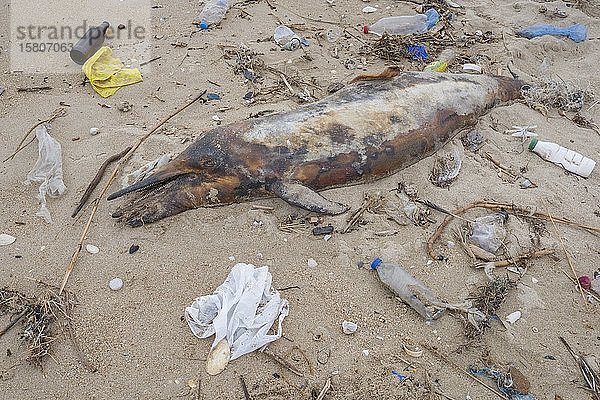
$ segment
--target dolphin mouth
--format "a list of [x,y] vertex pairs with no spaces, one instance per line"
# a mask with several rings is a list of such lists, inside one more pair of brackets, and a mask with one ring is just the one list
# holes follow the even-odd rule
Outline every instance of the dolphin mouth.
[[123,196],[127,194],[139,191],[143,189],[152,189],[160,185],[163,185],[180,176],[188,174],[177,171],[158,171],[139,182],[117,191],[111,194],[107,198],[108,201],[113,200]]

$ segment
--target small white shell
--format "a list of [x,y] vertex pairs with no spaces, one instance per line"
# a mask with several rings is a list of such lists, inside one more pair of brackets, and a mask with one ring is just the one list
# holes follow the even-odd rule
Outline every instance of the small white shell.
[[231,355],[230,348],[228,343],[225,338],[220,341],[217,344],[210,352],[207,358],[206,370],[209,375],[213,376],[218,374],[222,372],[226,367],[230,359]]
[[367,6],[362,9],[363,14],[364,13],[373,13],[377,11],[378,11],[378,9],[374,7],[370,6]]
[[99,128],[93,127],[91,128],[90,129],[90,135],[94,136],[98,134],[99,132]]
[[16,237],[6,234],[2,233],[4,234],[0,234],[0,246],[4,246],[9,245],[15,242],[16,238]]
[[510,314],[506,317],[506,321],[510,323],[511,324],[513,324],[521,318],[521,311],[518,311],[518,310]]
[[412,344],[409,340],[409,342],[403,343],[403,348],[406,353],[410,356],[415,358],[420,357],[423,355],[423,350],[420,346]]
[[348,335],[352,334],[356,332],[358,328],[358,325],[355,323],[348,321],[347,322],[346,320],[342,322],[342,327],[343,333]]
[[91,244],[87,244],[86,247],[86,251],[91,254],[97,254],[99,252],[99,248]]
[[308,267],[311,268],[316,268],[318,264],[317,263],[313,258],[309,258],[307,262]]
[[120,278],[113,278],[109,283],[109,288],[114,291],[120,290],[123,286],[123,280]]

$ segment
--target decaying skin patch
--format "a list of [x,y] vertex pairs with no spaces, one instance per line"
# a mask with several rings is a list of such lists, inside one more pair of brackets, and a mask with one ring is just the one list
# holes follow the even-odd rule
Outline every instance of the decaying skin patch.
[[[236,202],[273,195],[272,187],[282,189],[276,194],[294,204],[310,209],[306,202],[326,200],[308,192],[376,179],[389,175],[430,155],[450,140],[459,129],[475,123],[478,118],[497,103],[519,98],[522,82],[508,78],[479,75],[424,73],[401,73],[395,78],[362,80],[319,101],[288,112],[216,127],[192,144],[174,160],[134,189],[148,189],[129,205],[121,208],[116,215],[130,224],[147,223],[191,208]],[[284,196],[292,192],[303,195],[295,203]],[[335,203],[323,204],[321,209],[339,210]],[[303,184],[308,191],[296,191],[291,184]]]

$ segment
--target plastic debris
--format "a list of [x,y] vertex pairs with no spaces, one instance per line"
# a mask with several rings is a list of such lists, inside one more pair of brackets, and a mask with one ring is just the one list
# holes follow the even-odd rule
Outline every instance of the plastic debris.
[[458,176],[462,166],[461,156],[459,151],[456,147],[451,154],[449,153],[435,159],[429,178],[433,184],[439,187],[448,187]]
[[76,64],[82,65],[100,49],[105,39],[106,32],[110,25],[110,23],[104,20],[99,26],[91,27],[85,33],[70,50],[70,57]]
[[451,304],[440,301],[434,293],[420,281],[412,276],[402,268],[396,265],[383,263],[381,259],[377,258],[371,263],[371,269],[376,270],[381,282],[424,318],[428,323],[440,317],[444,310],[452,310],[461,311],[467,314],[467,318],[469,322],[475,325],[486,319],[485,315],[480,311],[473,307],[470,301],[458,304]]
[[116,291],[120,290],[123,286],[123,280],[120,278],[113,278],[109,283],[109,288],[114,291]]
[[406,379],[407,379],[407,376],[403,375],[398,372],[392,369],[391,374],[396,377],[402,382]]
[[166,164],[171,160],[172,154],[164,154],[156,159],[147,163],[141,167],[134,171],[126,175],[122,178],[121,183],[122,188],[125,188],[138,182],[142,180],[150,175],[156,170]]
[[363,29],[364,33],[372,33],[381,36],[385,33],[392,35],[407,35],[415,33],[422,33],[427,31],[432,28],[438,22],[440,15],[434,8],[427,10],[424,14],[420,14],[409,16],[401,16],[385,17],[370,25],[364,25]]
[[478,74],[482,73],[482,69],[480,65],[469,63],[467,63],[463,65],[463,71],[467,73],[474,73]]
[[497,213],[475,219],[474,223],[470,224],[471,228],[471,233],[469,237],[470,241],[482,249],[495,254],[496,252],[502,244],[506,233],[504,226],[506,219],[505,214]]
[[314,236],[324,235],[328,235],[334,232],[334,227],[330,225],[326,225],[328,226],[321,226],[313,228],[312,232]]
[[566,27],[562,27],[546,24],[530,26],[517,31],[517,35],[530,39],[546,35],[549,35],[563,37],[567,37],[576,42],[584,42],[587,38],[587,27],[579,23]]
[[27,176],[26,184],[33,182],[40,183],[38,195],[37,196],[40,204],[40,208],[36,215],[41,217],[48,223],[52,222],[50,213],[46,206],[46,194],[50,197],[57,197],[61,195],[65,192],[66,188],[63,181],[62,160],[62,155],[61,146],[59,142],[50,136],[49,132],[52,127],[48,124],[42,124],[36,128],[36,137],[38,141],[38,158],[36,163]]
[[488,367],[479,368],[473,366],[469,368],[470,373],[476,376],[481,376],[493,379],[496,383],[499,390],[508,397],[509,400],[534,400],[536,399],[534,395],[520,392],[514,387],[513,380],[510,374],[505,373]]
[[364,13],[373,13],[378,11],[378,9],[374,7],[370,6],[367,6],[362,9],[363,14]]
[[[272,278],[267,266],[258,268],[250,264],[239,263],[234,266],[225,280],[211,295],[207,295],[197,298],[190,306],[185,309],[185,317],[193,334],[200,338],[205,338],[215,335],[212,348],[213,350],[224,338],[231,353],[231,360],[261,348],[281,337],[282,333],[282,323],[289,310],[289,306],[287,300],[281,298],[279,292],[272,287]],[[276,333],[271,335],[267,333],[278,319]]]
[[584,275],[578,278],[579,283],[583,289],[590,289],[591,287],[592,280],[590,276],[586,275]]
[[100,48],[97,52],[86,61],[82,68],[90,83],[93,88],[98,94],[104,98],[111,96],[121,87],[137,83],[143,81],[140,71],[136,68],[125,68],[125,66],[119,59],[112,56],[112,49],[105,46]]
[[99,252],[99,248],[96,246],[91,244],[87,244],[86,247],[86,251],[91,254],[97,254]]
[[427,65],[424,69],[424,71],[437,72],[446,72],[448,67],[451,62],[455,59],[456,55],[455,51],[452,49],[444,49],[435,61]]
[[506,321],[510,323],[511,324],[513,324],[520,319],[522,315],[521,311],[518,311],[518,310],[510,314],[506,317]]
[[344,334],[348,335],[352,334],[356,332],[358,328],[358,325],[355,323],[348,321],[343,321],[342,324],[342,329]]
[[308,267],[311,268],[316,268],[318,264],[317,263],[313,258],[309,258],[307,262]]
[[220,100],[221,98],[219,94],[215,93],[207,93],[207,99],[210,100]]
[[600,275],[599,277],[595,277],[595,279],[593,279],[590,285],[590,289],[597,293],[599,296],[600,294]]
[[535,153],[545,160],[561,166],[566,170],[586,178],[590,176],[596,164],[595,161],[580,154],[574,151],[561,146],[555,143],[539,141],[537,138],[533,138],[528,146],[529,150]]
[[281,25],[275,29],[273,37],[275,42],[281,47],[286,50],[292,51],[297,49],[303,46],[306,47],[310,45],[309,41],[304,38],[299,36],[287,26]]
[[522,189],[537,188],[537,185],[532,182],[528,179],[524,179],[520,184],[520,188]]
[[225,15],[232,5],[234,0],[208,0],[205,4],[200,14],[200,19],[199,28],[203,30],[208,29],[209,26],[219,24],[223,19]]
[[533,125],[529,126],[512,126],[512,129],[505,130],[504,134],[511,134],[512,137],[524,138],[528,138],[537,137],[538,135],[534,131],[537,127],[537,125]]
[[99,128],[93,127],[91,127],[89,132],[91,136],[94,136],[98,134],[99,132]]
[[409,356],[417,358],[422,356],[423,354],[423,349],[418,345],[414,343],[412,339],[408,338],[405,338],[402,343],[402,347],[403,349]]
[[8,234],[7,234],[4,233],[0,234],[0,246],[6,246],[11,244],[15,242],[16,241],[16,237],[13,236]]
[[426,61],[428,58],[427,50],[425,46],[417,44],[418,45],[411,45],[407,46],[406,51],[407,53],[412,59],[420,61]]

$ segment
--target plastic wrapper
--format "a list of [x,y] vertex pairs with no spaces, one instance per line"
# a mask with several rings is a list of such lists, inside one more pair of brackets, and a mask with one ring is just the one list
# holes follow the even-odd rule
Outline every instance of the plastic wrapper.
[[584,42],[587,38],[587,27],[581,24],[575,24],[568,27],[561,27],[545,24],[540,25],[535,25],[523,28],[517,32],[518,35],[529,39],[541,36],[547,35],[567,37],[576,42]]
[[[281,298],[279,293],[271,287],[272,277],[266,266],[258,268],[250,264],[237,263],[232,269],[225,281],[217,288],[213,294],[197,298],[191,305],[185,309],[185,316],[192,333],[199,338],[206,338],[215,335],[212,348],[225,338],[231,349],[231,360],[261,348],[281,337],[282,333],[282,321],[288,315],[289,307],[287,300]],[[278,323],[276,334],[269,335],[268,331],[277,319]]]
[[504,217],[499,214],[495,215],[490,215],[478,218],[471,225],[472,232],[469,238],[470,241],[479,247],[491,253],[496,253],[496,252],[502,244],[507,232],[504,227]]
[[66,189],[63,179],[61,146],[59,142],[50,136],[49,131],[52,127],[48,124],[42,124],[36,128],[36,137],[38,141],[38,159],[32,170],[28,173],[26,184],[34,182],[40,183],[38,195],[37,196],[40,204],[40,208],[36,215],[41,217],[48,223],[52,222],[51,216],[46,204],[46,194],[50,197],[57,197],[63,194]]

